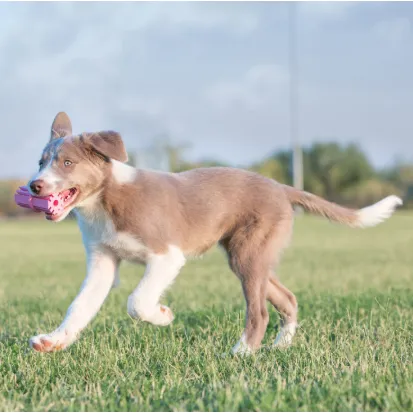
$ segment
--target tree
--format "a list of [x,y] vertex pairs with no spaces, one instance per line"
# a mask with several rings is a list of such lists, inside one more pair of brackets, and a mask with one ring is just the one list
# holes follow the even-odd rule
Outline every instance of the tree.
[[357,145],[353,144],[342,146],[336,143],[316,143],[309,148],[304,150],[304,175],[305,179],[304,184],[307,190],[317,193],[331,200],[339,200],[341,192],[348,188],[374,176],[374,170],[367,158]]
[[387,180],[400,187],[406,189],[413,185],[413,165],[405,163],[397,163],[392,167],[386,170],[380,172],[379,174],[381,178]]
[[370,205],[387,196],[392,195],[402,196],[403,191],[390,182],[381,180],[377,178],[371,178],[373,179],[366,180],[359,183],[346,189],[341,195],[343,202],[354,207],[358,208]]
[[186,151],[191,147],[190,144],[185,143],[181,143],[183,144],[173,145],[171,144],[167,145],[166,150],[168,151],[169,159],[170,170],[173,172],[178,172],[182,170],[182,166],[185,164],[184,155],[185,151]]
[[269,178],[273,179],[282,183],[286,182],[286,172],[281,163],[276,159],[272,158],[268,158],[262,162],[254,165],[250,168],[251,170]]

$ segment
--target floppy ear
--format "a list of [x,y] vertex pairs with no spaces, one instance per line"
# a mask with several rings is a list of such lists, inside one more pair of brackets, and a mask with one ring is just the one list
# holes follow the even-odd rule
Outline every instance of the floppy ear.
[[93,150],[105,158],[110,158],[122,162],[127,162],[128,156],[123,142],[121,137],[119,133],[112,131],[103,131],[96,133],[90,134],[86,134],[86,139],[85,140],[88,144],[92,146]]
[[70,119],[66,113],[64,112],[59,112],[54,119],[54,120],[51,127],[51,131],[50,140],[72,135],[72,127]]

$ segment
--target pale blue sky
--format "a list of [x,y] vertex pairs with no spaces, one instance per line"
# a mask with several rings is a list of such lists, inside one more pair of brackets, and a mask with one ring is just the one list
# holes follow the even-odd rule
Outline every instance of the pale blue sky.
[[[191,158],[214,158],[238,165],[258,160],[275,150],[289,147],[288,93],[288,19],[286,3],[0,3],[0,119],[1,123],[0,176],[26,177],[35,169],[39,154],[47,139],[51,122],[57,111],[64,110],[71,116],[75,132],[111,129],[120,131],[129,149],[146,146],[157,133],[169,133],[172,141],[192,143],[192,150],[187,153]],[[413,3],[382,2],[376,3],[299,3],[299,29],[300,111],[299,134],[303,143],[334,138],[342,142],[358,141],[373,161],[378,166],[389,164],[398,156],[413,161]]]

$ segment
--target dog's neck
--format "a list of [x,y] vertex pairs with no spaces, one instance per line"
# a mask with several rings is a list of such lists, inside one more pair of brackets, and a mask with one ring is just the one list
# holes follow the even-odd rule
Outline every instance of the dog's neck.
[[81,219],[84,221],[94,221],[102,214],[103,210],[103,206],[101,197],[103,190],[98,190],[93,194],[89,196],[84,200],[78,204],[74,210],[76,217]]
[[129,184],[139,180],[140,170],[121,162],[115,160],[111,160],[111,168],[106,178],[103,182],[102,185],[84,200],[77,205],[76,210],[76,214],[81,214],[84,218],[93,217],[99,211],[103,209],[105,194],[113,192],[115,193],[119,185]]

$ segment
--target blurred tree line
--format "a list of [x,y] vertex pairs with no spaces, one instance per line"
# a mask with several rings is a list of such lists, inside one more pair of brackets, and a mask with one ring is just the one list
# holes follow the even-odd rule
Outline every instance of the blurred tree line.
[[[321,196],[329,200],[353,207],[361,207],[376,202],[387,195],[394,194],[401,196],[404,200],[406,209],[413,207],[413,164],[397,163],[393,166],[385,170],[378,170],[370,163],[365,153],[355,144],[341,145],[334,142],[329,143],[315,143],[303,149],[304,185],[305,190]],[[245,168],[286,184],[292,185],[292,160],[291,151],[278,151],[266,158]],[[19,185],[24,185],[26,181],[11,180],[7,181],[0,181],[0,217],[10,217],[31,214],[29,210],[17,207],[14,202],[14,193]],[[199,167],[222,166],[229,166],[213,160],[205,160],[197,162],[188,161],[184,155],[188,145],[167,146],[171,171],[179,172]],[[129,161],[133,163],[133,155]]]

